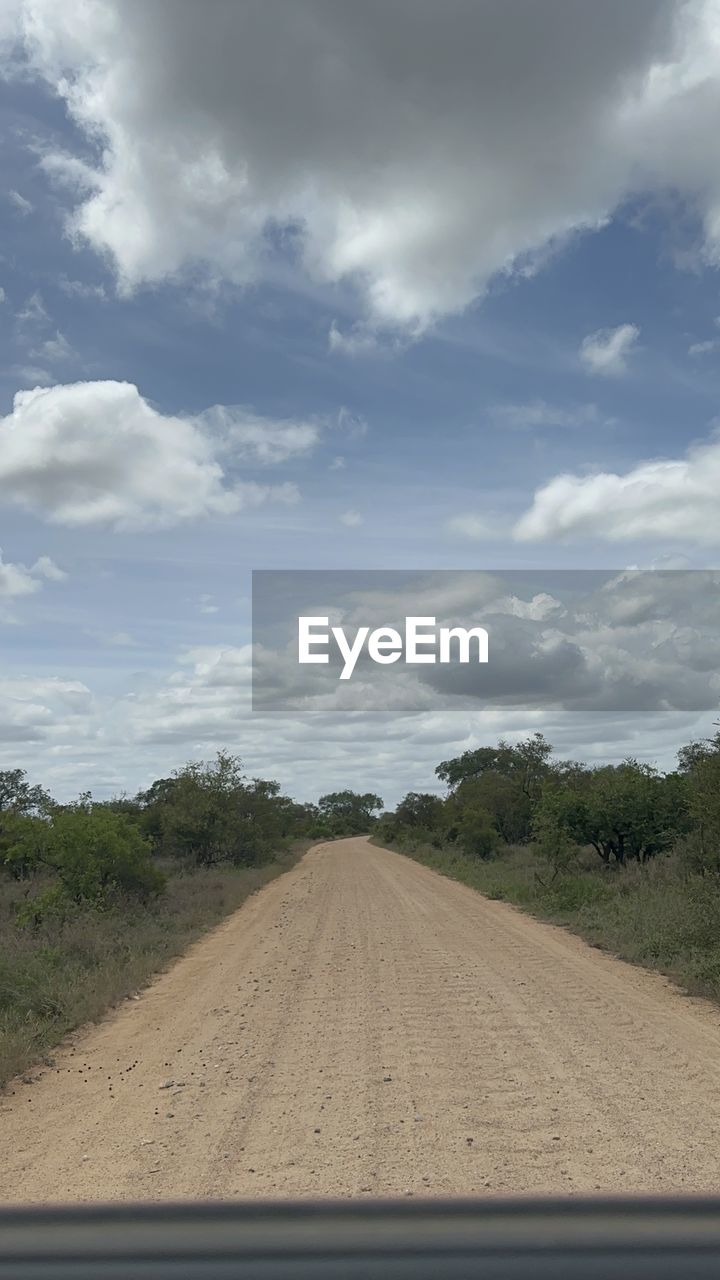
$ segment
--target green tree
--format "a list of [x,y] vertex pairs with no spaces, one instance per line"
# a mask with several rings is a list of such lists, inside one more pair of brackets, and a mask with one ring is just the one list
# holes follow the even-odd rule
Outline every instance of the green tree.
[[345,835],[361,834],[367,831],[376,820],[375,814],[383,809],[383,800],[375,793],[357,793],[350,790],[344,790],[323,795],[319,798],[318,805],[321,817],[327,825],[330,834]]
[[478,779],[490,773],[512,779],[532,804],[539,796],[543,781],[551,772],[550,759],[552,748],[541,733],[535,733],[525,740],[513,745],[501,739],[496,747],[484,747],[468,751],[459,756],[443,762],[435,769],[436,775],[453,790],[466,779]]
[[468,803],[483,809],[488,813],[499,836],[507,844],[521,843],[530,837],[533,806],[530,796],[525,792],[519,776],[507,776],[492,770],[484,773],[479,778],[469,778],[460,783],[451,798],[461,805]]
[[686,781],[688,792],[688,808],[694,827],[686,844],[685,851],[692,868],[702,874],[710,872],[720,873],[720,732],[712,738],[701,742],[690,743],[678,753],[679,772]]
[[256,858],[255,833],[249,839],[241,819],[241,802],[245,789],[245,780],[240,759],[221,751],[214,762],[191,762],[175,772],[171,780],[161,780],[150,789],[151,829],[157,832],[156,847],[165,855],[190,860],[201,866],[210,866],[221,861],[250,862]]
[[442,820],[444,809],[442,798],[430,793],[409,792],[398,805],[394,815],[395,822],[400,826],[424,832],[431,833],[437,829]]
[[168,778],[160,779],[138,797],[142,807],[141,825],[159,855],[189,860],[200,866],[211,866],[222,861],[245,864],[259,862],[293,835],[304,831],[310,818],[306,810],[283,795],[276,781],[245,777],[241,760],[227,752],[219,752],[214,762],[190,762]]
[[42,786],[28,783],[26,772],[20,768],[12,770],[0,770],[0,814],[11,812],[17,814],[38,816],[47,813],[52,803],[49,793]]
[[571,783],[563,785],[555,778],[544,789],[535,817],[535,829],[542,832],[544,841],[550,840],[552,829],[579,845],[591,845],[606,865],[614,863],[622,865],[631,860],[644,862],[670,847],[679,834],[688,828],[688,790],[686,782],[679,774],[660,775],[652,766],[630,759],[617,766],[610,765],[577,773]]
[[28,783],[25,771],[19,768],[0,771],[0,863],[4,863],[15,878],[23,879],[29,876],[37,863],[38,850],[47,817],[52,806],[52,800],[48,792],[40,785]]
[[577,860],[580,846],[586,839],[584,824],[587,814],[583,807],[578,808],[578,792],[565,789],[546,787],[533,817],[532,832],[538,854],[550,866],[553,881],[562,873],[570,870]]

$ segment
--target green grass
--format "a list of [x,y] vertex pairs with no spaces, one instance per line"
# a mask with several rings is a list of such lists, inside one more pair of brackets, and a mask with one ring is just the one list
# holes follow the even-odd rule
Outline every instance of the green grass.
[[395,844],[391,847],[443,874],[466,884],[492,899],[507,901],[540,918],[566,927],[596,946],[629,961],[665,973],[692,994],[702,994],[720,1002],[720,877],[687,874],[674,854],[661,857],[644,866],[604,869],[595,853],[582,854],[576,869],[552,879],[549,871],[528,845],[510,848],[487,862],[423,844],[412,847]]
[[222,867],[186,870],[163,866],[168,878],[167,890],[156,904],[104,912],[85,910],[65,922],[48,921],[36,929],[18,926],[14,917],[28,894],[38,892],[38,881],[20,882],[0,877],[0,1086],[38,1061],[47,1060],[50,1052],[72,1030],[103,1015],[107,1009],[143,986],[202,934],[242,904],[254,892],[293,865],[307,846],[306,842],[260,866],[247,868]]

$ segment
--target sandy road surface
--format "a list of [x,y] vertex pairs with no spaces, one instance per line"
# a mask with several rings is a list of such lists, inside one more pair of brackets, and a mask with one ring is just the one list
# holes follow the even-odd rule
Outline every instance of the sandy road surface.
[[62,1051],[36,1082],[0,1096],[0,1201],[476,1193],[619,1190],[720,1190],[720,1009],[679,995],[662,979],[617,962],[574,939],[360,838],[314,848],[294,870],[265,888],[143,993]]

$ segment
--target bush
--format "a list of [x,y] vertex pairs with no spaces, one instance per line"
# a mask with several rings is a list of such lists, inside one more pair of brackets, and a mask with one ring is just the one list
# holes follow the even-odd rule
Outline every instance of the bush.
[[61,916],[70,907],[84,905],[108,907],[116,896],[146,902],[159,894],[165,886],[165,877],[152,863],[150,845],[126,816],[81,802],[56,812],[45,828],[39,859],[44,867],[51,870],[57,879],[55,883],[23,907],[23,918],[36,923],[47,915]]
[[463,810],[457,825],[457,844],[464,853],[483,859],[491,858],[498,848],[499,837],[490,815],[484,808],[470,804]]
[[149,789],[138,796],[141,828],[150,839],[157,854],[209,867],[225,862],[241,865],[258,864],[273,857],[289,840],[304,837],[319,820],[314,806],[298,805],[282,794],[278,782],[245,777],[241,759],[226,752],[219,752],[213,762],[191,762],[168,778],[157,780]]

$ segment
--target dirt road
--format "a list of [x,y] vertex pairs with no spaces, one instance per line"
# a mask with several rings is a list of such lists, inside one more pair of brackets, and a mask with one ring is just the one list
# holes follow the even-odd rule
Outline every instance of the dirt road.
[[157,1198],[415,1195],[561,1191],[720,1190],[720,1010],[676,993],[664,980],[606,957],[576,939],[358,838],[314,848],[293,871],[266,887],[147,990],[75,1040],[38,1079],[0,1097],[0,1203]]

